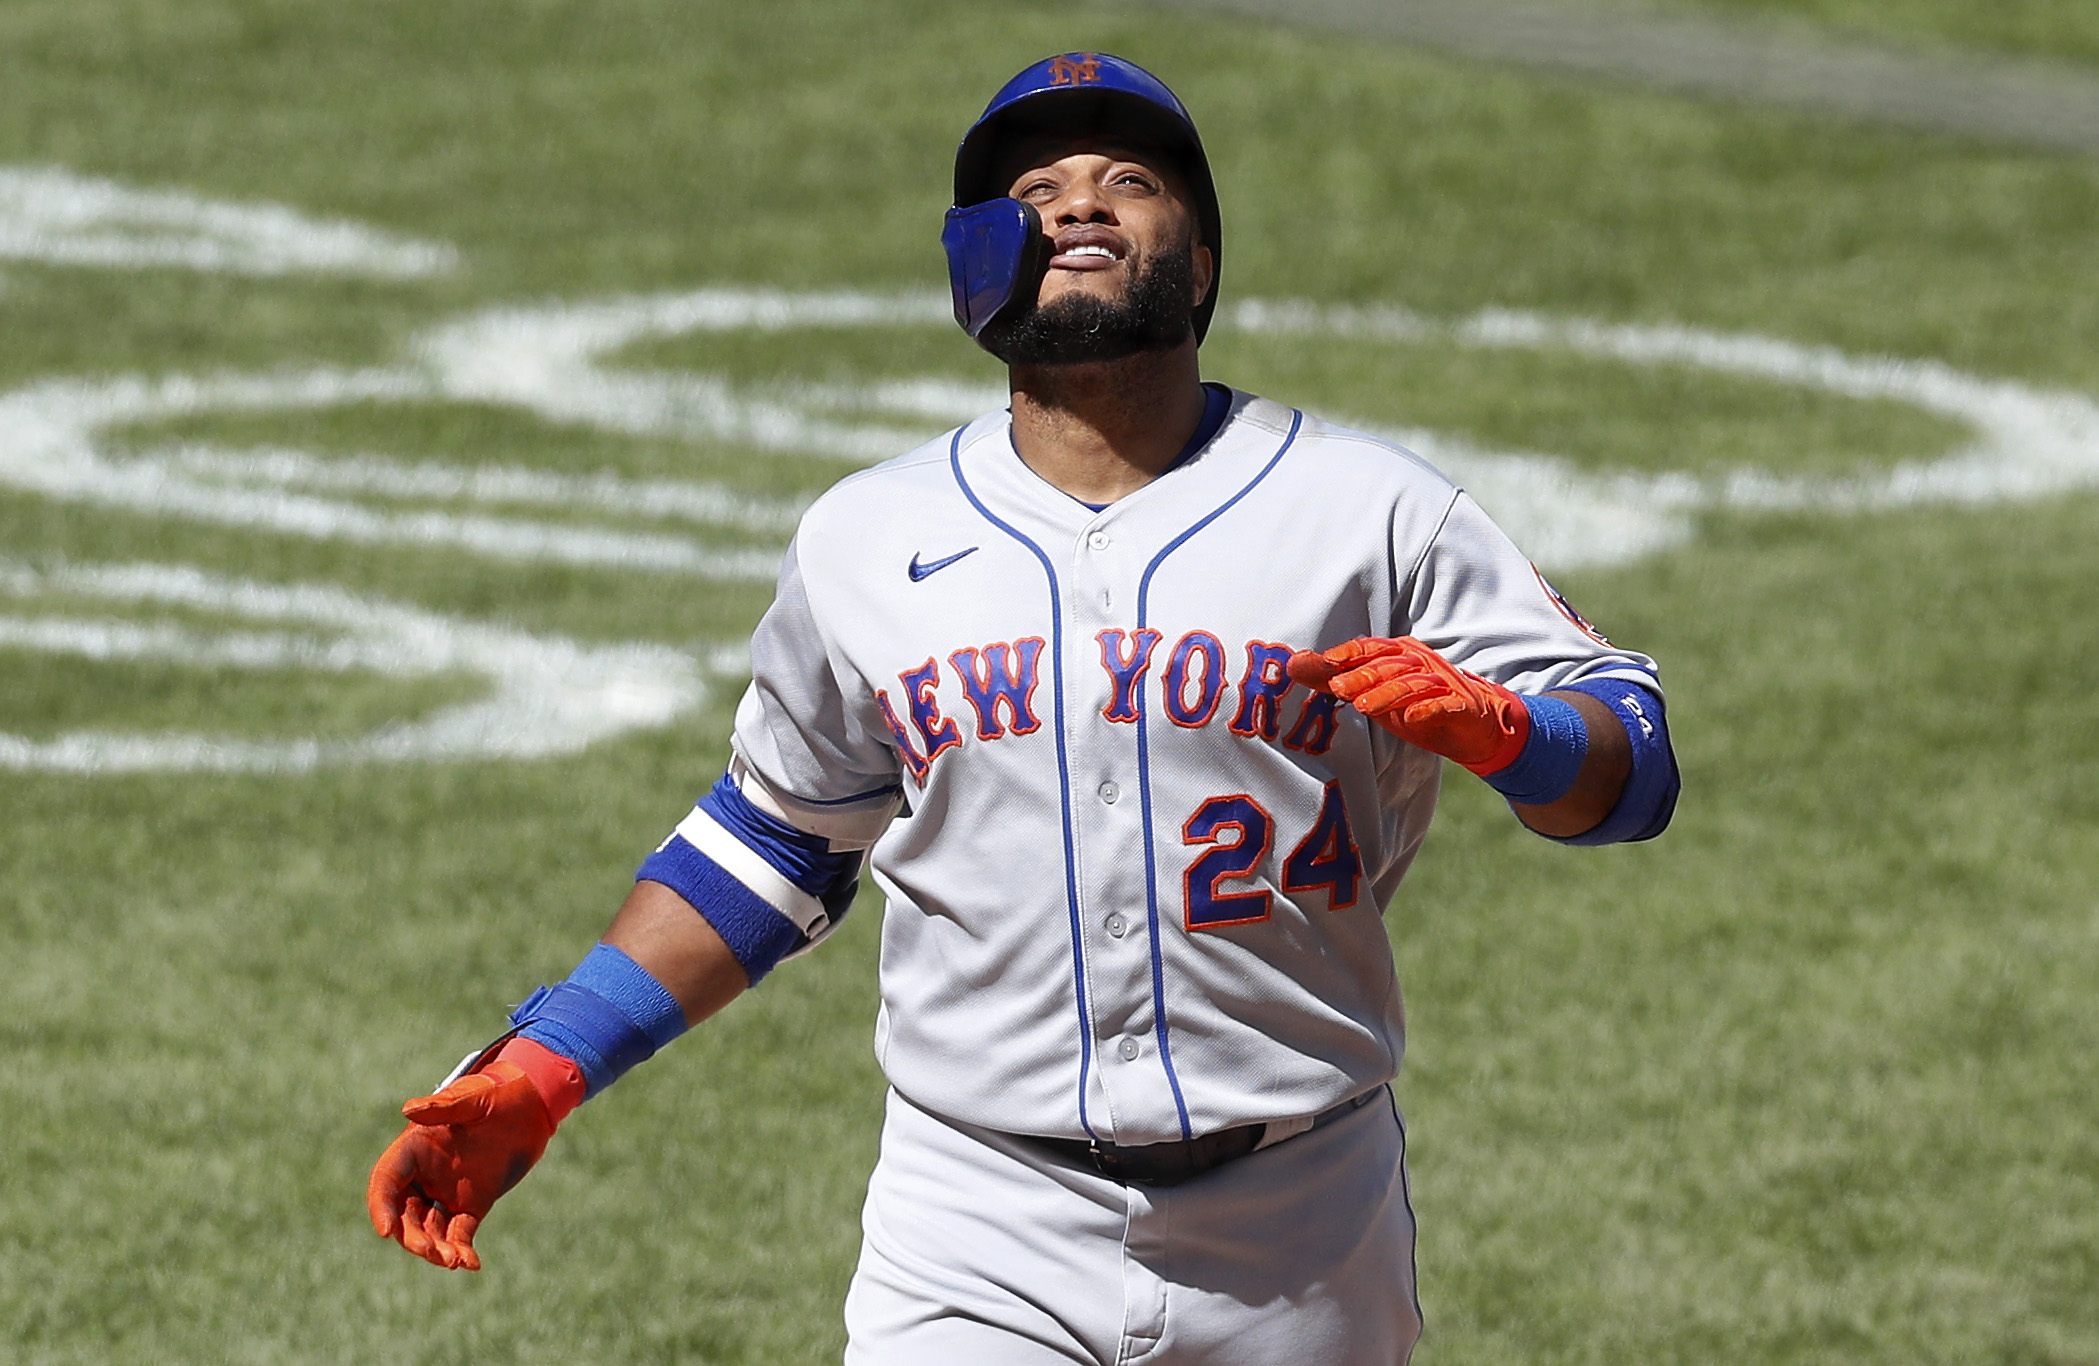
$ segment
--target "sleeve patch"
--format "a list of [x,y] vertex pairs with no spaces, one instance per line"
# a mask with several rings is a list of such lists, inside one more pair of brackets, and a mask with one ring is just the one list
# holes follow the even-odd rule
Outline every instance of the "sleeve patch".
[[1578,612],[1566,598],[1546,580],[1541,571],[1533,563],[1532,570],[1542,590],[1560,613],[1570,622],[1599,644],[1611,647],[1611,642]]

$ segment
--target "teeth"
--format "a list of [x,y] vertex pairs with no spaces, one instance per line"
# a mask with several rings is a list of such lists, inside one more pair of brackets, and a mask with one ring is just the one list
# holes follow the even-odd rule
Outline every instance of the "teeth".
[[1111,260],[1115,258],[1114,253],[1104,246],[1090,244],[1073,247],[1062,254],[1069,256],[1095,256]]

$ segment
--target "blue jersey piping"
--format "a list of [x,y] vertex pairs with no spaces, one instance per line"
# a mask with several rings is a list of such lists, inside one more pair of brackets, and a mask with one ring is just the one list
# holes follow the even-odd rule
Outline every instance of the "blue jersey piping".
[[[1155,844],[1148,750],[1148,714],[1141,689],[1136,699],[1139,716],[1137,728],[1139,783],[1146,860],[1145,879],[1154,1000],[1155,1031],[1161,1059],[1172,1090],[1184,1141],[1193,1137],[1189,1115],[1170,1055],[1169,1033],[1163,987],[1163,965],[1160,944]],[[1250,493],[1275,467],[1294,442],[1302,422],[1302,413],[1294,409],[1292,424],[1277,452],[1241,490],[1167,544],[1150,562],[1139,583],[1136,626],[1143,630],[1148,624],[1148,589],[1154,575],[1169,555]]]
[[1072,828],[1069,769],[1066,749],[1061,600],[1057,578],[1051,559],[1029,537],[991,512],[969,486],[959,464],[960,439],[966,428],[958,428],[951,442],[949,466],[964,497],[987,521],[1028,549],[1042,565],[1048,583],[1052,612],[1052,677],[1054,697],[1056,743],[1060,781],[1060,803],[1076,1004],[1080,1037],[1078,1100],[1079,1121],[1089,1138],[1098,1138],[1089,1121],[1086,1102],[1092,1044],[1084,971]]

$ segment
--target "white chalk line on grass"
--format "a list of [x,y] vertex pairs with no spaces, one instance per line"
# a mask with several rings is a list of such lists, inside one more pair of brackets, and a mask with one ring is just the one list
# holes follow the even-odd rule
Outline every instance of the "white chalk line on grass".
[[321,457],[278,446],[235,451],[198,442],[153,449],[129,464],[132,471],[168,471],[240,484],[319,489],[405,500],[420,499],[585,509],[652,520],[679,521],[785,534],[795,528],[805,500],[762,498],[720,484],[657,480],[630,480],[606,473],[576,477],[523,467],[459,467],[430,462],[405,462],[379,456]]
[[318,272],[413,278],[448,272],[457,265],[457,252],[449,245],[412,240],[355,223],[315,219],[278,204],[240,204],[208,200],[180,190],[141,190],[57,167],[0,167],[0,258],[102,268],[168,267],[256,275]]
[[[2099,483],[2099,407],[2083,395],[1964,375],[1936,362],[1854,357],[1833,349],[1678,327],[1616,325],[1496,309],[1448,324],[1404,310],[1254,300],[1226,307],[1218,319],[1225,329],[1325,342],[1428,342],[1468,348],[1561,350],[1639,365],[1673,364],[1818,389],[1850,397],[1902,401],[1963,422],[1978,438],[1960,450],[1850,479],[1788,478],[1750,470],[1718,476],[1593,471],[1547,454],[1490,450],[1446,435],[1414,429],[1383,430],[1465,482],[1542,562],[1554,567],[1623,563],[1689,538],[1695,513],[1708,509],[1791,508],[1849,511],[1933,501],[1972,504]],[[825,455],[863,463],[894,454],[934,431],[899,429],[897,419],[961,422],[1004,401],[999,388],[936,377],[853,386],[774,386],[743,395],[724,377],[612,369],[605,363],[621,346],[690,332],[948,325],[947,300],[936,294],[894,296],[716,289],[582,305],[503,309],[439,329],[420,348],[449,394],[520,405],[551,419],[631,432],[727,439],[785,452]],[[835,415],[855,409],[883,414],[883,422],[841,422]]]
[[844,292],[800,294],[766,290],[710,289],[687,293],[495,310],[438,328],[416,348],[450,397],[519,407],[553,421],[624,433],[710,439],[785,453],[822,455],[865,464],[889,458],[933,433],[891,423],[841,420],[833,414],[854,408],[952,426],[1005,403],[1005,388],[995,382],[972,386],[941,377],[866,386],[775,385],[741,388],[725,376],[609,367],[601,362],[625,346],[703,332],[768,332],[792,329],[953,325],[949,302],[935,294],[876,295]]
[[[518,407],[551,421],[629,434],[734,442],[777,453],[871,463],[1000,403],[1000,387],[938,376],[851,384],[738,385],[725,376],[619,368],[610,362],[623,346],[694,332],[948,325],[941,297],[714,289],[683,294],[491,311],[436,328],[414,346],[420,364],[371,371],[46,385],[0,397],[0,480],[48,494],[298,534],[380,543],[448,545],[484,555],[692,573],[722,579],[770,579],[778,562],[771,550],[437,510],[376,509],[322,493],[594,508],[630,517],[679,518],[776,536],[801,504],[739,497],[718,485],[564,476],[514,469],[467,472],[372,457],[333,460],[299,451],[164,453],[127,461],[102,450],[98,434],[114,426],[215,411],[308,407],[355,401],[471,401]],[[1467,484],[1549,568],[1621,563],[1686,540],[1698,511],[1721,508],[1859,509],[2035,496],[2092,482],[2099,467],[2099,410],[2086,396],[1967,376],[1935,362],[1867,358],[1765,338],[1492,310],[1449,324],[1399,309],[1247,300],[1220,313],[1221,329],[1329,343],[1386,342],[1566,351],[1638,365],[1679,365],[1921,407],[1969,425],[1978,439],[1955,452],[1848,479],[1779,476],[1752,470],[1713,476],[1588,470],[1550,454],[1491,450],[1434,431],[1382,429]]]
[[[891,455],[1004,401],[1000,386],[935,375],[855,384],[739,383],[726,376],[620,366],[622,347],[691,333],[950,326],[944,297],[717,288],[670,295],[496,309],[440,326],[416,341],[406,364],[372,369],[48,382],[0,395],[0,482],[57,499],[322,539],[444,547],[503,560],[564,562],[733,580],[771,579],[779,543],[716,545],[660,530],[673,520],[776,539],[803,506],[708,483],[562,474],[520,467],[466,468],[377,454],[333,457],[281,447],[235,450],[191,441],[124,454],[110,444],[113,430],[195,415],[319,408],[348,403],[490,403],[605,432],[740,444],[776,454],[860,465]],[[1550,454],[1491,450],[1433,431],[1383,429],[1463,483],[1548,568],[1624,563],[1691,538],[1699,513],[1725,508],[1849,512],[1924,503],[1975,504],[2099,485],[2099,408],[2086,396],[1965,375],[1935,362],[1869,358],[1767,338],[1491,310],[1450,323],[1395,308],[1246,300],[1219,312],[1219,329],[1330,346],[1395,343],[1570,352],[1633,365],[1672,365],[1911,405],[1961,421],[1975,437],[1959,449],[1850,479],[1590,470]],[[556,700],[458,710],[352,742],[272,745],[182,737],[79,736],[0,743],[0,766],[294,769],[337,760],[536,752],[533,728],[544,723],[556,749],[583,733],[562,708]],[[258,644],[75,625],[16,629],[16,645],[187,649],[221,662]],[[473,636],[499,697],[537,697],[490,662],[532,636]],[[517,509],[586,512],[658,526],[650,531],[512,516]],[[396,651],[415,633],[374,627],[356,638]],[[483,634],[496,629],[424,615],[421,629]],[[653,722],[613,706],[616,728]],[[508,729],[493,727],[491,708],[509,711]],[[708,663],[734,670],[735,661],[716,649]]]
[[1254,334],[1324,339],[1443,344],[1466,348],[1563,351],[1636,365],[1673,365],[1805,387],[1856,399],[1898,401],[1959,421],[1976,439],[1944,455],[1903,461],[1885,470],[1837,479],[1742,470],[1716,475],[1590,471],[1551,455],[1485,451],[1428,431],[1387,432],[1467,485],[1539,562],[1553,568],[1623,563],[1690,538],[1697,512],[1718,510],[1802,510],[1845,513],[1933,503],[1977,505],[2099,486],[2099,404],[2082,394],[1970,376],[1937,362],[1866,357],[1754,335],[1723,334],[1682,327],[1614,324],[1492,309],[1454,323],[1437,322],[1405,309],[1248,301],[1222,311],[1219,320]]
[[255,669],[361,670],[405,678],[466,671],[487,680],[489,691],[472,701],[345,740],[273,740],[177,733],[72,732],[46,740],[0,733],[0,766],[51,772],[86,773],[161,770],[293,773],[332,763],[429,759],[516,758],[566,754],[627,730],[664,725],[705,700],[701,661],[671,647],[642,643],[595,646],[450,617],[325,586],[270,584],[209,574],[193,567],[146,564],[33,566],[0,565],[0,592],[23,598],[55,595],[92,598],[132,607],[180,607],[276,625],[277,631],[206,632],[173,624],[47,616],[0,617],[0,647],[32,648],[102,659],[154,659]]
[[788,383],[745,391],[719,376],[605,369],[598,359],[633,342],[709,329],[910,324],[945,318],[938,298],[716,291],[533,311],[503,309],[438,329],[415,348],[423,364],[363,370],[46,382],[0,396],[0,482],[54,498],[319,539],[452,548],[495,558],[682,573],[718,580],[769,582],[778,574],[779,546],[721,546],[674,536],[428,509],[374,508],[331,493],[589,509],[657,521],[686,520],[775,537],[789,529],[807,500],[767,499],[703,482],[561,475],[518,468],[463,470],[373,456],[339,459],[281,449],[242,453],[194,445],[127,458],[105,440],[112,429],[211,413],[314,409],[361,402],[487,402],[520,408],[552,421],[629,434],[732,442],[774,452],[871,463],[924,440],[939,425],[962,421],[1004,401],[1002,388],[934,377],[861,386]]
[[718,547],[674,536],[434,510],[383,508],[298,491],[302,486],[388,495],[446,498],[449,483],[468,501],[590,507],[631,514],[639,504],[656,504],[658,517],[690,517],[744,530],[779,532],[799,504],[732,493],[718,486],[622,480],[608,474],[577,479],[516,468],[466,472],[368,458],[336,461],[302,452],[228,453],[192,446],[127,458],[110,450],[102,437],[110,428],[216,412],[287,411],[351,403],[442,400],[447,394],[428,374],[406,368],[357,371],[318,370],[288,375],[45,383],[0,396],[0,483],[58,499],[305,537],[366,544],[440,546],[497,558],[679,572],[717,579],[770,582],[778,572],[779,552],[773,547]]

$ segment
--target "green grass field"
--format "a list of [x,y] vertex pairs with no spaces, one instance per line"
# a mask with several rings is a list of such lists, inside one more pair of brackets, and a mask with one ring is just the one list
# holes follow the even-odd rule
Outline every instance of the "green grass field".
[[[1290,401],[1482,450],[1555,456],[1591,490],[1697,484],[1672,547],[1554,576],[1604,631],[1661,659],[1686,786],[1674,829],[1654,845],[1578,852],[1526,837],[1481,786],[1453,780],[1429,848],[1387,915],[1409,999],[1410,1056],[1398,1090],[1410,1121],[1428,1363],[2099,1363],[2099,700],[2099,478],[1948,503],[1761,511],[1711,492],[1742,470],[1865,487],[1974,443],[1968,421],[1906,401],[1559,344],[1490,346],[1463,329],[1485,309],[1930,362],[2070,408],[2099,389],[2099,164],[1534,77],[1351,42],[1117,5],[773,4],[15,0],[0,9],[0,763],[80,734],[200,733],[276,755],[431,722],[488,696],[487,653],[389,663],[419,622],[610,652],[639,643],[700,660],[705,702],[564,754],[337,762],[285,772],[1,770],[0,1360],[41,1361],[834,1361],[882,1093],[870,1046],[879,906],[577,1116],[484,1233],[482,1276],[439,1274],[370,1235],[361,1188],[406,1096],[439,1076],[535,983],[564,976],[621,898],[634,866],[719,770],[737,685],[733,652],[770,597],[759,578],[691,571],[648,535],[723,553],[776,550],[792,506],[853,467],[746,431],[557,416],[442,371],[441,330],[489,314],[714,288],[907,294],[941,287],[937,228],[954,140],[999,80],[1050,50],[1099,46],[1153,65],[1201,120],[1226,205],[1225,297],[1404,308],[1427,330],[1370,344],[1220,329],[1205,373]],[[457,251],[454,268],[415,276],[80,263],[20,233],[8,170],[54,170],[224,205],[268,203]],[[597,357],[606,372],[699,375],[825,421],[930,433],[883,382],[997,386],[998,370],[950,326],[891,323],[635,334]],[[1985,34],[1921,3],[1881,10],[1955,40],[2093,60],[2090,16],[2063,4]],[[622,540],[639,559],[477,551],[458,529],[477,516]],[[680,524],[583,497],[601,476],[763,502]],[[398,610],[379,625],[341,626],[350,608],[254,606],[301,585]],[[393,374],[393,390],[323,402],[289,395],[319,373]],[[220,382],[220,399],[133,403],[122,377]],[[546,495],[439,487],[477,469],[553,480]],[[42,442],[51,413],[88,426],[99,466]],[[380,653],[314,663],[342,631]],[[195,231],[165,204],[133,233]],[[2099,467],[2099,427],[2061,448]],[[150,592],[96,574],[143,564]]]

